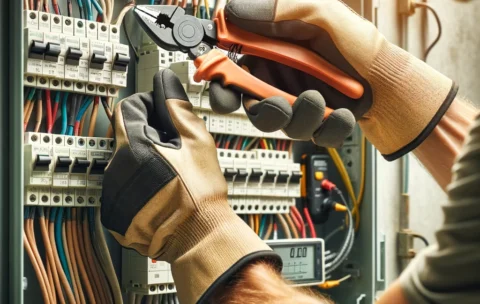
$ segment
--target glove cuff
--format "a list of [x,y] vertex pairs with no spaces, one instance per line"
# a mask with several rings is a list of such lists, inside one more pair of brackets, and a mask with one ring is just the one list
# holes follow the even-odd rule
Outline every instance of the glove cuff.
[[227,284],[233,279],[234,275],[244,267],[258,260],[265,260],[277,266],[280,272],[281,266],[281,258],[275,253],[231,210],[226,201],[221,202],[204,202],[197,205],[201,208],[198,213],[179,226],[173,240],[169,241],[166,246],[167,260],[171,259],[173,277],[177,287],[180,303],[211,303],[211,297],[218,288]]
[[394,45],[384,41],[376,58],[373,63],[368,77],[373,89],[374,102],[372,107],[359,122],[367,137],[378,150],[382,153],[386,160],[392,161],[408,153],[416,148],[427,138],[444,115],[455,98],[459,87],[452,81],[422,61]]

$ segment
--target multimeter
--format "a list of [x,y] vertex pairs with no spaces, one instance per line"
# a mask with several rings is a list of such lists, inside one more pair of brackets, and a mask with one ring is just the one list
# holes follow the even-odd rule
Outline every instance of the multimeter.
[[324,240],[319,238],[315,238],[313,239],[295,239],[269,240],[265,242],[282,258],[283,265],[282,276],[284,279],[288,280],[297,286],[311,286],[323,283],[325,279]]

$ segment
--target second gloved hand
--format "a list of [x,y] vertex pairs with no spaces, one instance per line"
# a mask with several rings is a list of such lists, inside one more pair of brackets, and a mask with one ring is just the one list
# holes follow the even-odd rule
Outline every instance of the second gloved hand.
[[[285,99],[273,96],[262,101],[246,96],[242,97],[247,114],[254,125],[265,133],[281,129],[293,139],[312,140],[318,145],[329,147],[338,147],[350,133],[357,121],[371,143],[389,160],[394,160],[418,147],[428,136],[438,123],[454,99],[458,88],[452,81],[418,59],[387,41],[371,23],[359,16],[340,0],[231,0],[224,10],[228,21],[246,30],[265,36],[287,40],[313,50],[325,59],[362,83],[365,89],[364,96],[357,100],[350,99],[324,83],[304,73],[268,60],[246,56],[239,63],[246,66],[253,75],[291,94],[298,96],[292,108]],[[240,108],[240,93],[217,82],[212,82],[210,88],[211,109],[224,114]],[[322,122],[325,105],[336,110]]]
[[192,106],[180,82],[171,70],[162,70],[155,75],[153,92],[133,95],[121,101],[116,107],[114,115],[114,125],[116,148],[112,159],[105,172],[103,187],[101,211],[103,225],[110,230],[121,246],[135,249],[142,255],[169,262],[181,303],[208,303],[209,298],[217,287],[227,283],[230,278],[244,266],[256,260],[267,260],[276,265],[281,266],[281,260],[231,209],[227,201],[227,185],[219,166],[213,138],[206,130],[205,123],[192,112]]

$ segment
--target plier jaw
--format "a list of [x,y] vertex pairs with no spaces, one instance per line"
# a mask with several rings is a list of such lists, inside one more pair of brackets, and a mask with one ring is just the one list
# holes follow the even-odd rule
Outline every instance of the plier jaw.
[[216,27],[214,22],[209,20],[201,20],[185,14],[185,10],[178,6],[166,5],[137,5],[134,10],[134,14],[142,27],[156,44],[162,48],[171,51],[181,51],[189,54],[193,60],[211,50],[217,42],[216,37]]

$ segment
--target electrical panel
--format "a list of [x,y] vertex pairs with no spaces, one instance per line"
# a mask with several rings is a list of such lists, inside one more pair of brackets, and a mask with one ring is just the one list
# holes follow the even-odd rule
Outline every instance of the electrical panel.
[[[23,11],[23,55],[24,59],[23,82],[27,96],[35,89],[43,93],[48,90],[52,93],[99,97],[101,106],[137,92],[152,91],[152,78],[159,70],[168,68],[175,72],[185,89],[197,116],[204,120],[206,128],[215,140],[219,163],[228,186],[229,206],[263,238],[282,241],[287,238],[286,230],[292,230],[292,246],[300,244],[301,234],[297,240],[293,234],[294,227],[281,225],[280,219],[296,218],[292,210],[297,207],[302,213],[305,201],[302,192],[302,182],[308,182],[309,196],[322,191],[320,182],[324,179],[334,182],[350,201],[341,176],[326,151],[310,143],[294,142],[281,131],[266,133],[254,128],[242,107],[233,113],[224,116],[214,113],[210,106],[208,82],[194,80],[195,66],[185,53],[164,50],[150,43],[137,49],[138,61],[131,60],[132,49],[123,37],[123,28],[115,25],[29,9]],[[33,133],[31,124],[26,123],[23,141],[23,204],[26,211],[41,210],[52,212],[61,208],[65,214],[62,224],[71,220],[70,212],[77,211],[90,226],[81,232],[92,237],[92,257],[99,259],[85,262],[88,271],[96,271],[88,265],[96,265],[101,280],[107,280],[110,287],[120,284],[123,297],[133,294],[149,297],[158,296],[174,301],[177,292],[169,264],[142,256],[134,251],[118,247],[114,241],[109,243],[115,278],[114,282],[106,275],[104,256],[98,253],[93,237],[99,236],[93,230],[96,224],[90,215],[100,210],[103,173],[114,151],[114,140],[101,131],[101,137],[85,136],[87,132],[80,131],[76,136],[64,134],[55,129],[50,133],[43,127]],[[362,227],[356,235],[352,253],[336,271],[326,275],[324,266],[334,259],[344,237],[341,231],[330,236],[339,226],[345,224],[345,213],[333,212],[327,216],[321,212],[322,224],[312,215],[314,223],[310,224],[304,214],[299,215],[306,231],[306,238],[314,239],[309,229],[313,226],[322,244],[319,258],[322,269],[315,269],[322,277],[321,282],[350,274],[350,279],[337,288],[326,291],[338,303],[374,303],[373,289],[381,286],[381,277],[375,272],[378,268],[376,240],[370,236],[375,227],[372,167],[375,161],[370,146],[367,151],[366,187],[362,215]],[[361,135],[357,130],[338,151],[356,193],[361,185]],[[26,303],[38,300],[41,286],[35,281],[35,271],[26,257],[25,283]],[[146,35],[127,26],[133,40]],[[103,126],[108,124],[108,104],[105,113],[98,114]],[[110,302],[101,300],[101,292],[92,287],[97,303]],[[67,104],[67,114],[72,111],[70,95]],[[269,223],[274,223],[271,233],[265,232]],[[310,156],[308,162],[301,156],[305,154]],[[35,97],[32,92],[31,102],[36,104]],[[93,115],[90,107],[86,113]]]

